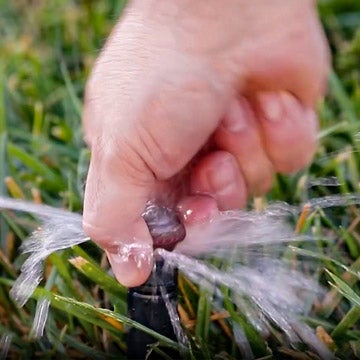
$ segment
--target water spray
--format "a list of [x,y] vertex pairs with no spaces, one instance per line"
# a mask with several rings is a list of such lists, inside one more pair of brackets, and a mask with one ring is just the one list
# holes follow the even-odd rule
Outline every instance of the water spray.
[[[177,268],[165,264],[163,259],[160,255],[156,254],[154,268],[148,280],[143,285],[128,289],[128,309],[129,317],[134,320],[164,336],[176,341],[180,340],[177,332],[172,321],[171,312],[176,312],[177,304]],[[154,250],[161,249],[172,251],[177,243],[183,240],[185,236],[185,227],[180,221],[175,211],[171,209],[153,204],[148,204],[144,213],[143,217],[146,222],[153,240],[153,244]],[[144,359],[149,349],[149,345],[154,344],[154,339],[147,334],[135,328],[130,328],[127,339],[128,353],[129,359]],[[169,354],[175,356],[179,356],[179,354]]]
[[[215,294],[221,307],[223,287],[229,288],[233,303],[259,333],[265,335],[274,327],[281,330],[291,346],[304,343],[322,359],[330,360],[334,356],[300,317],[308,314],[315,299],[323,296],[323,290],[310,267],[310,273],[292,268],[292,264],[282,254],[289,251],[295,254],[300,250],[290,245],[303,241],[310,244],[319,238],[294,233],[287,223],[289,216],[298,215],[304,206],[293,206],[283,203],[272,203],[263,211],[231,211],[221,212],[209,222],[194,225],[188,228],[185,239],[185,230],[175,212],[168,208],[149,204],[143,215],[153,239],[155,264],[152,274],[144,285],[128,290],[129,314],[133,319],[154,331],[178,342],[180,349],[191,349],[182,329],[177,311],[177,270],[189,280]],[[44,260],[52,253],[90,240],[82,230],[82,215],[43,205],[39,205],[0,196],[0,208],[33,213],[43,224],[21,246],[22,252],[28,255],[21,268],[21,272],[10,292],[12,298],[20,307],[26,303],[42,280]],[[131,328],[128,338],[129,358],[145,358],[155,340]],[[350,194],[346,196],[330,196],[312,199],[305,205],[313,209],[360,204],[360,195]],[[42,303],[38,306],[33,327],[41,336],[47,316],[48,303]],[[234,322],[234,340],[239,348],[251,348],[247,337],[240,334]],[[206,259],[215,259],[219,262],[226,261],[226,270],[213,265]],[[8,343],[9,337],[3,337],[0,342]],[[175,355],[169,354],[170,358],[179,358],[182,354]]]

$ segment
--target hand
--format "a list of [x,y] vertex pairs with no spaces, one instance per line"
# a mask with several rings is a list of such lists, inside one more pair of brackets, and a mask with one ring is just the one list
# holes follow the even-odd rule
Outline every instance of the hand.
[[145,281],[152,269],[152,240],[142,216],[147,200],[170,201],[179,208],[187,222],[205,220],[219,210],[243,207],[250,194],[262,194],[270,189],[274,172],[292,173],[305,166],[311,159],[316,148],[317,123],[314,106],[324,92],[329,65],[329,53],[323,32],[317,18],[314,0],[255,0],[251,1],[241,0],[172,0],[132,0],[126,9],[126,13],[115,27],[96,63],[86,88],[85,107],[83,119],[86,139],[91,148],[92,155],[86,188],[84,208],[84,229],[97,243],[105,249],[117,279],[126,286],[135,286]]

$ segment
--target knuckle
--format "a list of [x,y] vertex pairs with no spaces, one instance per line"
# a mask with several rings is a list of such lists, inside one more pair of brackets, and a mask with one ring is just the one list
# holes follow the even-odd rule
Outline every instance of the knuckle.
[[170,147],[166,145],[166,140],[162,142],[158,138],[157,134],[151,129],[143,126],[139,126],[138,131],[138,135],[140,143],[140,147],[142,150],[142,157],[147,166],[152,172],[157,180],[166,180],[173,176],[181,166],[179,158],[175,152],[170,150]]
[[114,133],[105,140],[102,136],[101,154],[102,152],[101,166],[105,174],[110,174],[114,177],[118,177],[135,186],[142,187],[149,185],[153,181],[154,177],[152,169],[150,168],[145,160],[143,154],[138,149],[135,141],[125,139],[124,136]]

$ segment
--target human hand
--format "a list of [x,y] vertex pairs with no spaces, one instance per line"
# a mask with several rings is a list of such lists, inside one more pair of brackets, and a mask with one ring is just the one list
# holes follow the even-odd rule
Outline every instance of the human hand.
[[127,286],[137,286],[146,280],[152,268],[152,239],[141,215],[148,200],[169,201],[171,206],[177,205],[187,223],[209,219],[216,211],[243,207],[250,194],[260,195],[270,190],[274,172],[291,173],[303,168],[311,159],[316,148],[317,121],[314,109],[317,100],[323,95],[329,66],[329,54],[325,39],[317,18],[314,0],[255,0],[250,2],[243,0],[172,0],[132,0],[126,9],[126,13],[115,27],[95,65],[87,85],[83,120],[86,139],[91,148],[92,155],[86,187],[84,207],[84,230],[106,251],[117,280]]

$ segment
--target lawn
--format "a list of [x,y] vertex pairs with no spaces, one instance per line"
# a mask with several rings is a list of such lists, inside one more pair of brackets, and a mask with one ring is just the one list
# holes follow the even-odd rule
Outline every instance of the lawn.
[[[83,142],[80,122],[84,85],[94,60],[125,4],[122,0],[11,0],[0,0],[0,194],[12,197],[81,212],[85,177],[90,155]],[[325,297],[318,301],[304,320],[340,359],[360,358],[360,211],[356,203],[360,204],[360,198],[347,205],[345,196],[360,192],[360,2],[356,0],[324,0],[319,2],[319,10],[333,53],[333,70],[330,77],[328,96],[318,107],[321,129],[316,157],[308,169],[294,176],[278,176],[273,190],[265,199],[250,200],[249,209],[275,201],[283,201],[296,207],[312,198],[334,195],[344,195],[344,204],[325,209],[314,207],[293,218],[291,223],[296,232],[316,238],[317,269],[316,276],[325,289]],[[19,309],[9,297],[9,290],[18,273],[24,258],[18,250],[21,243],[38,224],[32,216],[6,211],[0,217],[0,356],[16,359],[47,358],[126,358],[126,330],[131,323],[126,314],[126,290],[109,275],[107,262],[101,250],[90,242],[52,254],[46,261],[44,279],[30,301]],[[234,329],[236,324],[244,329],[256,358],[317,359],[316,355],[305,346],[289,347],[284,337],[275,329],[265,340],[245,319],[241,311],[225,301],[222,309],[213,305],[211,294],[181,275],[179,282],[181,322],[191,340],[192,351],[186,355],[194,358],[231,359],[240,357],[239,346]],[[44,337],[36,340],[31,332],[37,300],[45,296],[51,303]],[[156,337],[163,346],[175,346],[171,341]]]

